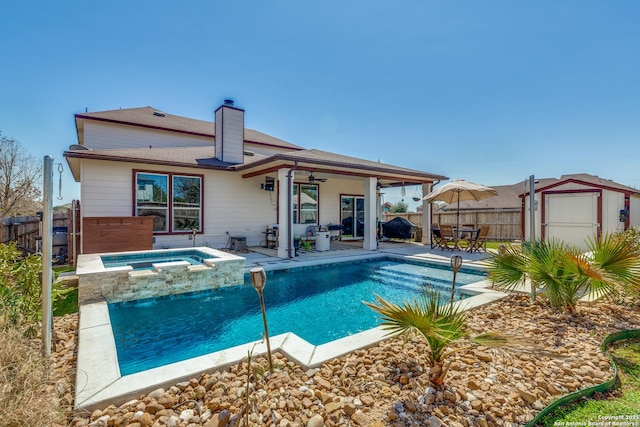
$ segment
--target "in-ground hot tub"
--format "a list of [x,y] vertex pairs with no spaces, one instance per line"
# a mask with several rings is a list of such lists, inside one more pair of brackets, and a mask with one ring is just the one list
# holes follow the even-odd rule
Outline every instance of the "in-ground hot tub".
[[103,300],[110,302],[119,302],[192,292],[240,284],[244,283],[244,268],[245,258],[206,247],[96,254],[78,255],[76,274],[79,279],[79,304]]
[[215,255],[196,249],[184,249],[180,250],[152,251],[147,251],[132,253],[128,252],[111,255],[101,254],[100,258],[105,268],[121,267],[130,266],[135,270],[149,270],[156,269],[155,264],[185,261],[192,265],[199,265],[201,264],[208,265],[214,262],[219,256]]

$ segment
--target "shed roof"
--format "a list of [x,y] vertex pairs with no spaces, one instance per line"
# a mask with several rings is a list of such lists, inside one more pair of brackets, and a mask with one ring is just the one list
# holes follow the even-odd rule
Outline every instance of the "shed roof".
[[[521,197],[528,195],[528,181],[525,189],[524,180],[515,184],[499,186],[490,186],[498,192],[498,196],[477,201],[460,201],[460,210],[493,209],[508,209],[521,208]],[[640,195],[640,191],[634,188],[617,183],[611,180],[601,178],[597,176],[584,173],[577,174],[567,174],[563,175],[559,178],[544,178],[536,179],[535,187],[535,191],[538,192],[549,189],[570,182],[577,183],[581,183],[587,186]],[[441,204],[435,209],[442,211],[457,210],[457,204],[453,204]]]
[[633,193],[640,194],[639,190],[616,182],[593,175],[582,173],[577,174],[569,174],[563,175],[558,179],[550,178],[552,179],[541,180],[535,185],[536,192],[542,191],[568,182],[580,183],[593,186],[599,188],[608,189],[614,191]]

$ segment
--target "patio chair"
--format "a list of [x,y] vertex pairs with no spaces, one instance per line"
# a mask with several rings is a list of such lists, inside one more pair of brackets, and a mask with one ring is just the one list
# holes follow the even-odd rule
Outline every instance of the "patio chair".
[[445,249],[444,241],[443,240],[441,234],[440,229],[437,224],[432,224],[431,231],[431,248],[437,247],[441,249]]
[[440,232],[442,243],[441,249],[456,250],[460,249],[458,245],[459,239],[455,234],[452,225],[440,225]]
[[486,243],[490,227],[490,225],[482,225],[476,234],[475,238],[471,241],[469,243],[468,251],[471,252],[483,250],[486,253]]

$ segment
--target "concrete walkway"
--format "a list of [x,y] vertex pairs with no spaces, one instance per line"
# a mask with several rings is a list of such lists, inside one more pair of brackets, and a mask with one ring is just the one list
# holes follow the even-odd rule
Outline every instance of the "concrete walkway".
[[250,247],[248,253],[237,254],[246,258],[246,264],[247,272],[250,268],[261,266],[266,270],[270,270],[342,261],[347,260],[381,257],[386,255],[397,256],[409,256],[424,260],[429,260],[438,262],[449,263],[452,255],[462,255],[464,265],[481,265],[483,261],[491,255],[483,252],[469,253],[465,251],[445,251],[419,243],[411,242],[380,242],[378,250],[374,251],[362,249],[361,242],[348,242],[340,241],[331,243],[331,250],[321,252],[315,251],[307,252],[301,251],[296,257],[289,259],[277,258],[275,249],[270,249],[259,247]]

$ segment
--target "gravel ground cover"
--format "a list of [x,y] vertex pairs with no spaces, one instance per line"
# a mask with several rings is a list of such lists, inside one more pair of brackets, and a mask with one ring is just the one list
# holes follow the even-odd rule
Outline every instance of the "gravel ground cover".
[[580,306],[578,314],[570,315],[552,311],[541,297],[531,305],[527,296],[512,295],[503,300],[468,311],[468,327],[474,333],[493,331],[524,338],[546,351],[537,355],[483,347],[470,348],[454,355],[444,387],[437,389],[429,386],[426,373],[426,344],[416,335],[409,339],[391,338],[371,348],[356,351],[314,369],[306,369],[290,361],[282,354],[274,354],[276,370],[270,374],[265,356],[255,356],[251,363],[252,378],[247,396],[248,360],[223,370],[213,370],[167,389],[152,390],[136,399],[89,413],[73,413],[73,402],[78,314],[55,318],[55,327],[51,393],[56,396],[70,426],[150,427],[155,426],[192,427],[220,427],[244,425],[246,415],[251,426],[306,427],[333,426],[520,426],[533,418],[536,413],[563,394],[606,381],[612,374],[609,362],[599,348],[604,336],[617,330],[640,328],[640,307],[636,301],[621,301],[616,304],[602,302]]

